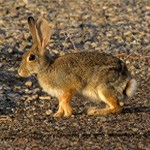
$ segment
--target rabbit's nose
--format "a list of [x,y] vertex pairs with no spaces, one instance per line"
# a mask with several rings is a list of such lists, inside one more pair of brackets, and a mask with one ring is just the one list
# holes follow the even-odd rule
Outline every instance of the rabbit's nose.
[[30,74],[29,71],[23,68],[19,68],[18,71],[19,76],[23,77],[27,77],[31,75]]

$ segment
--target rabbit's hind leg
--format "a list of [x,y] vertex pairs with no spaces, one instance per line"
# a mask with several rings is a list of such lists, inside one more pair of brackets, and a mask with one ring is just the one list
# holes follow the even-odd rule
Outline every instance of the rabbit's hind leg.
[[117,98],[112,90],[107,90],[109,89],[105,90],[102,90],[102,89],[98,91],[99,98],[104,102],[106,103],[108,107],[102,109],[94,108],[89,108],[87,112],[88,115],[107,115],[113,113],[117,113],[121,111],[121,106],[120,106],[118,101]]

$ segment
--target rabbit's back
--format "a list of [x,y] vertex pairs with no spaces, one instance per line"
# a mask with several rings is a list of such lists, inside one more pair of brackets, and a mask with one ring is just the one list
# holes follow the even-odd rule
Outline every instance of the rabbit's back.
[[84,67],[93,67],[98,65],[101,66],[106,66],[117,65],[120,61],[120,60],[112,55],[104,53],[101,53],[93,51],[94,52],[85,52],[73,53],[62,56],[57,59],[56,58],[55,64],[60,63],[65,63],[63,64],[67,63],[65,64],[70,65],[76,66],[75,67],[83,65],[81,66]]
[[80,52],[82,53],[77,53],[65,55],[56,59],[56,60],[52,66],[56,70],[60,72],[60,74],[64,73],[69,75],[72,74],[77,76],[83,79],[84,77],[86,81],[91,80],[92,77],[93,79],[94,80],[98,79],[100,80],[104,80],[104,82],[107,82],[115,80],[120,76],[125,78],[129,77],[129,73],[127,68],[125,64],[119,59],[118,58],[108,54],[95,52]]

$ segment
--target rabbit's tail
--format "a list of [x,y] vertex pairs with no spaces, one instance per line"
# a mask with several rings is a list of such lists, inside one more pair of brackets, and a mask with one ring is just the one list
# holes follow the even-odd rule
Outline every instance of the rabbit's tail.
[[132,97],[135,93],[137,89],[137,81],[136,80],[132,78],[132,79],[129,80],[127,84],[125,89],[125,93],[128,97]]

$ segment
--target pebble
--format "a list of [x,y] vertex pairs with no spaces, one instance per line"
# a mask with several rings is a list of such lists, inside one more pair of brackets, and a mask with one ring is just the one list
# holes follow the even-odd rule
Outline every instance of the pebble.
[[120,107],[121,106],[124,106],[124,103],[123,102],[119,102]]
[[101,116],[97,118],[100,119],[102,121],[106,121],[107,120],[106,117]]
[[30,96],[26,96],[26,100],[29,101],[30,101],[34,100],[38,98],[38,95],[34,95]]
[[49,96],[40,96],[39,99],[44,100],[50,100],[52,98]]
[[47,109],[46,113],[45,111],[46,115],[50,115],[54,112],[53,111],[49,109],[48,111]]
[[30,81],[28,81],[24,84],[28,87],[30,87],[34,84]]

